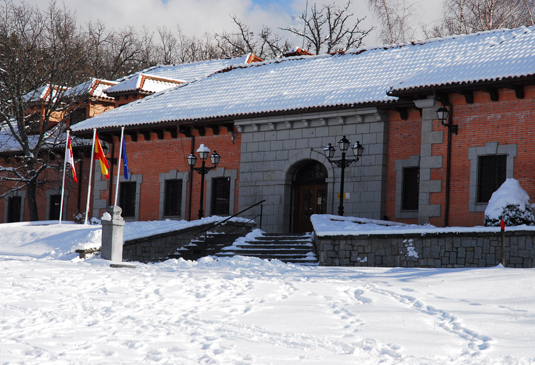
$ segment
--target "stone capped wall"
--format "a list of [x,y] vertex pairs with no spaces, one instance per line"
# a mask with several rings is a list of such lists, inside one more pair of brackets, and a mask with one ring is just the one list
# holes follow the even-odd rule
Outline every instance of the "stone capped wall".
[[[388,267],[452,268],[481,267],[497,266],[500,262],[501,244],[502,240],[500,232],[486,232],[482,233],[474,232],[464,233],[412,234],[368,235],[350,236],[336,236],[316,237],[315,242],[321,266],[365,266]],[[535,256],[534,242],[535,232],[531,231],[508,231],[505,237],[505,259],[507,267],[526,268],[534,268]]]

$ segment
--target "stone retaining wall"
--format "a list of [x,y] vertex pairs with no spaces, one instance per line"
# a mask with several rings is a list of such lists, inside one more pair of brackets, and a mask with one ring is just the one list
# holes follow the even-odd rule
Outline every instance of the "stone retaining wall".
[[[206,224],[184,229],[132,240],[125,241],[123,247],[123,261],[155,262],[168,259],[170,255],[176,254],[177,250],[189,244],[191,240],[197,238],[204,233],[203,231],[213,225],[213,223]],[[230,221],[225,224],[214,229],[210,229],[210,231],[219,232],[239,232],[245,235],[255,227],[254,223],[246,223]]]
[[[321,266],[362,266],[395,267],[448,268],[480,267],[495,266],[500,263],[501,241],[501,232],[464,232],[462,233],[364,235],[354,236],[334,236],[316,237],[315,242]],[[532,268],[535,262],[534,231],[508,231],[505,237],[505,258],[507,267]]]

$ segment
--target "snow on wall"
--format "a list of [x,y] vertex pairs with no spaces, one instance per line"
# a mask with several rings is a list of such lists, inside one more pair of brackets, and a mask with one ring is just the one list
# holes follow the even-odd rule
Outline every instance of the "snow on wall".
[[294,57],[237,67],[230,71],[217,73],[199,81],[188,83],[116,109],[75,125],[72,130],[78,131],[100,128],[215,118],[336,106],[347,106],[377,102],[388,102],[398,100],[386,93],[391,84],[408,75],[413,75],[437,65],[447,64],[453,59],[470,55],[488,48],[504,39],[511,37],[512,30],[498,30],[469,35],[450,37],[418,43],[354,50],[343,54]]

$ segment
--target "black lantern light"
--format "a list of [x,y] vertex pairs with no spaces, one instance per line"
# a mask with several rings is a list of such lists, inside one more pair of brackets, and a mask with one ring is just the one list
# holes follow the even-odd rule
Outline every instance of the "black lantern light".
[[344,215],[343,198],[344,200],[344,188],[345,168],[352,164],[354,162],[358,161],[362,156],[364,148],[358,140],[352,148],[355,159],[346,159],[346,153],[349,148],[350,144],[349,140],[347,140],[346,136],[342,136],[344,137],[338,142],[342,153],[342,158],[338,160],[333,159],[335,152],[334,148],[329,142],[328,147],[324,148],[324,153],[326,157],[330,162],[335,164],[341,168],[340,196],[340,204],[338,210],[338,214],[342,216]]
[[453,124],[451,120],[451,116],[449,110],[443,106],[442,106],[436,111],[438,120],[440,121],[442,125],[450,129],[451,133],[458,134],[458,125]]
[[199,209],[198,218],[201,219],[204,215],[203,205],[204,195],[204,176],[210,171],[217,168],[217,166],[219,163],[221,156],[215,151],[209,156],[213,166],[209,167],[205,166],[206,160],[211,151],[202,143],[197,151],[202,162],[201,168],[195,168],[197,157],[192,153],[187,157],[187,161],[189,166],[196,171],[201,175],[200,207]]

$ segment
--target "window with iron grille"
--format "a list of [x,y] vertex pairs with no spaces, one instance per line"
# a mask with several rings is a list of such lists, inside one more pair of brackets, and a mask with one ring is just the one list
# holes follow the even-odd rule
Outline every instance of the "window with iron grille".
[[498,189],[506,179],[506,169],[507,155],[492,155],[490,156],[479,156],[478,167],[477,199],[477,203],[487,203],[491,197],[494,191]]
[[212,178],[212,190],[211,215],[229,215],[230,197],[230,177]]
[[20,220],[21,208],[21,197],[17,196],[16,197],[12,197],[8,198],[8,223],[13,222],[19,222]]
[[402,210],[418,210],[419,200],[419,167],[408,167],[403,169],[402,194]]
[[120,185],[120,206],[122,210],[122,217],[126,217],[133,218],[135,217],[136,197],[136,186],[137,186],[136,182],[122,182]]
[[49,206],[49,219],[52,220],[59,220],[60,214],[61,195],[50,195]]
[[181,216],[182,194],[182,180],[178,179],[174,179],[172,180],[165,180],[165,185],[164,216]]

